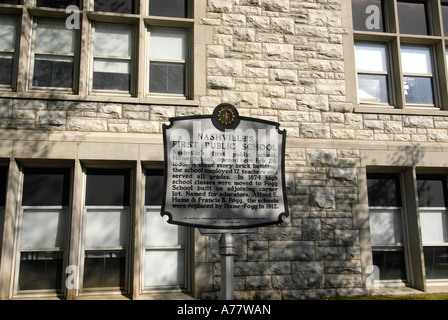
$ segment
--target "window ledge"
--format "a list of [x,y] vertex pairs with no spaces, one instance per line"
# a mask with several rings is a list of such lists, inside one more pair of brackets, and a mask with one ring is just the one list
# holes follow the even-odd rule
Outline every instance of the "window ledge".
[[401,115],[416,115],[439,116],[448,116],[448,110],[442,110],[435,108],[417,108],[409,107],[405,109],[398,109],[390,107],[378,106],[360,106],[354,108],[354,113],[386,114]]
[[59,100],[81,102],[97,102],[114,103],[137,104],[160,105],[181,106],[199,107],[199,100],[195,100],[179,99],[167,97],[166,98],[156,97],[143,97],[115,96],[89,95],[85,96],[56,93],[28,93],[6,92],[0,92],[0,99],[8,99],[14,98],[18,99],[55,100]]

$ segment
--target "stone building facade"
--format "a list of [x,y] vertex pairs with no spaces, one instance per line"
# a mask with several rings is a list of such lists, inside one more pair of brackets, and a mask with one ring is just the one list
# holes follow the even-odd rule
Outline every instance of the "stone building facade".
[[[306,299],[369,294],[370,265],[378,265],[377,251],[392,262],[379,265],[381,286],[410,287],[425,291],[448,284],[447,272],[442,266],[441,276],[431,277],[427,248],[436,248],[446,255],[448,226],[445,205],[430,219],[422,218],[426,212],[419,203],[421,181],[438,179],[447,204],[446,183],[448,170],[448,90],[443,22],[445,2],[424,1],[430,28],[426,36],[401,34],[397,1],[301,0],[185,0],[186,11],[181,18],[154,13],[146,1],[137,1],[129,12],[106,8],[104,13],[90,0],[76,2],[79,12],[65,12],[66,5],[54,9],[44,1],[0,1],[0,22],[15,31],[14,42],[10,47],[0,45],[0,57],[10,54],[13,60],[10,79],[3,81],[0,90],[0,158],[5,171],[0,276],[0,298],[5,299],[61,295],[69,299],[109,294],[124,294],[136,299],[181,293],[204,299],[219,297],[221,274],[218,242],[192,229],[182,231],[184,239],[164,251],[163,244],[150,245],[147,213],[156,209],[144,200],[158,185],[150,184],[147,176],[163,167],[162,125],[175,116],[210,114],[219,103],[232,103],[241,115],[278,122],[287,132],[286,149],[286,178],[290,216],[279,225],[254,229],[252,234],[239,240],[235,266],[235,298],[240,299]],[[115,231],[125,229],[129,241],[89,246],[89,179],[96,169],[129,171],[130,201],[123,204],[126,223],[118,219]],[[36,85],[38,56],[47,52],[38,50],[39,23],[48,18],[63,20],[79,17],[81,26],[74,37],[73,82],[68,88]],[[130,59],[130,66],[131,84],[127,91],[101,90],[96,87],[96,63],[109,56],[97,57],[93,36],[104,23],[133,25]],[[148,45],[156,28],[187,29],[186,56],[180,63],[186,64],[182,94],[153,93],[148,78],[152,78],[153,59]],[[62,204],[66,224],[40,229],[41,220],[27,217],[27,210],[39,210],[43,205],[25,204],[26,181],[35,171],[42,176],[47,168],[69,168],[69,200]],[[362,102],[358,88],[355,42],[386,43],[390,54],[388,77],[389,103]],[[424,76],[432,78],[434,102],[431,106],[406,104],[407,90],[400,78],[405,68],[400,67],[400,46],[409,43],[430,48],[433,74]],[[401,190],[398,220],[388,204],[383,206],[384,227],[395,228],[401,240],[384,243],[373,242],[373,233],[388,236],[388,232],[375,229],[381,224],[374,222],[369,186],[388,175],[397,176]],[[91,284],[87,273],[95,269],[93,259],[98,252],[111,261],[124,251],[121,268],[111,262],[111,272],[119,278],[119,285]],[[361,5],[378,7],[386,30],[364,30],[354,27],[353,11]],[[54,267],[61,286],[27,284],[21,268],[42,277],[40,262],[58,260]],[[64,235],[51,245],[23,245],[33,240],[39,242],[39,232],[54,232],[55,228]],[[180,252],[171,265],[152,266],[156,252]],[[150,278],[164,267],[178,270],[176,281]],[[404,275],[383,279],[383,269],[400,269]],[[428,228],[434,227],[444,238],[427,241]],[[34,223],[39,231],[35,238],[25,236],[28,223]],[[37,252],[64,258],[28,258]],[[404,257],[391,259],[387,252],[400,252]],[[74,275],[77,282],[68,287],[66,280]],[[0,41],[7,42],[8,36],[0,31]],[[376,18],[364,10],[365,18]],[[50,214],[49,221],[60,221]],[[74,265],[73,273],[66,270]]]

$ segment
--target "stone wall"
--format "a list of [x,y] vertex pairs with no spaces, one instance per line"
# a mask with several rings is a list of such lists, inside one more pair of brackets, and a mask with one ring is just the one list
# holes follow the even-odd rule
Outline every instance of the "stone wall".
[[[236,299],[298,299],[321,298],[338,295],[358,295],[367,293],[362,282],[359,231],[354,224],[352,205],[358,203],[357,170],[360,164],[359,151],[351,149],[320,149],[305,147],[301,148],[288,148],[286,156],[286,175],[290,216],[281,225],[259,228],[254,233],[239,241],[235,267],[235,281]],[[215,263],[215,292],[203,295],[204,298],[214,298],[219,294],[220,280],[219,248],[216,241],[210,239],[207,256],[210,262]]]
[[[448,142],[448,117],[438,116],[370,114],[353,113],[349,103],[343,102],[329,103],[330,95],[298,95],[290,105],[285,104],[274,97],[274,104],[278,103],[277,109],[272,106],[268,108],[257,105],[257,100],[268,99],[261,92],[254,96],[252,108],[243,107],[246,92],[230,93],[235,98],[227,100],[228,91],[218,90],[209,90],[211,94],[220,94],[216,97],[206,96],[202,97],[204,108],[180,106],[146,105],[95,102],[31,100],[0,98],[0,129],[9,129],[101,132],[162,133],[162,124],[167,122],[169,117],[199,114],[210,114],[212,109],[219,103],[229,101],[240,106],[238,111],[242,114],[279,122],[290,138],[323,139],[353,139],[367,141]],[[306,107],[300,104],[307,99]],[[321,110],[325,105],[329,109]],[[292,110],[283,110],[284,106]]]

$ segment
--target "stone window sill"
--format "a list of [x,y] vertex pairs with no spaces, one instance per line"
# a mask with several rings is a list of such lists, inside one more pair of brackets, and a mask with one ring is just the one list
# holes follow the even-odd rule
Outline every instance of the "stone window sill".
[[103,102],[114,103],[137,104],[165,105],[174,106],[188,106],[192,107],[199,106],[199,100],[192,100],[166,97],[144,97],[116,96],[94,95],[83,96],[81,95],[73,95],[56,93],[52,94],[48,93],[28,93],[6,92],[0,92],[0,98],[8,98],[52,100],[59,100],[83,102]]
[[361,113],[380,114],[403,115],[420,115],[425,116],[423,115],[432,116],[448,116],[448,110],[441,110],[437,108],[421,107],[408,107],[405,109],[397,109],[392,107],[378,106],[359,106],[354,108],[354,113]]

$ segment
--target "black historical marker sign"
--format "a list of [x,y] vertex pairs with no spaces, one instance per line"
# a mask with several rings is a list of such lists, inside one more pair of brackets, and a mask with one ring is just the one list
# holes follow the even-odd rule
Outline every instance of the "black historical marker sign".
[[170,124],[163,127],[165,166],[165,188],[161,215],[169,215],[169,223],[205,228],[226,229],[248,228],[281,223],[282,217],[289,215],[286,197],[284,170],[284,160],[286,131],[279,131],[279,123],[240,116],[234,105],[222,104],[216,107],[212,115],[179,117],[171,118]]

